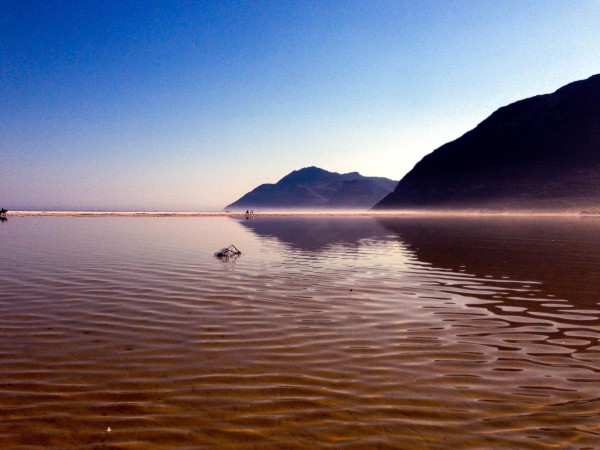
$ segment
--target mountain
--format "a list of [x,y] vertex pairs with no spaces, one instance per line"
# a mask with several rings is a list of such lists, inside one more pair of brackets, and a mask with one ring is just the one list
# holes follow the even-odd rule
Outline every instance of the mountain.
[[229,205],[225,209],[327,209],[365,209],[370,208],[393,190],[398,181],[377,177],[365,177],[356,172],[341,174],[324,170],[313,166],[294,171],[284,177],[275,184],[263,184],[243,196],[235,202]]
[[425,157],[400,181],[395,190],[376,205],[373,209],[532,209],[579,210],[585,208],[597,209],[600,205],[600,75],[594,75],[588,79],[571,83],[551,94],[541,95],[519,101],[499,109],[475,128],[456,140],[444,145]]

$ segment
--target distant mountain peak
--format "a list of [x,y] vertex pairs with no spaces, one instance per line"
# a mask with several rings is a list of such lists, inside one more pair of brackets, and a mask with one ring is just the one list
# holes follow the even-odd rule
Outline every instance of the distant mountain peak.
[[330,172],[315,166],[311,166],[296,170],[295,170],[283,177],[278,183],[310,183],[319,181],[330,180],[339,174],[338,173]]
[[397,181],[379,177],[365,177],[356,172],[342,174],[325,170],[314,166],[309,166],[289,173],[274,184],[263,184],[249,192],[236,201],[225,208],[229,210],[236,209],[342,209],[367,209],[371,207],[394,189]]

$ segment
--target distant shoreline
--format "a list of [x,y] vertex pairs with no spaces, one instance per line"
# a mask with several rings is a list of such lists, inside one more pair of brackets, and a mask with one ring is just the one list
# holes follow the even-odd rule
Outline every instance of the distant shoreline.
[[156,212],[134,211],[125,212],[113,211],[8,211],[7,216],[12,217],[27,217],[32,216],[55,217],[248,217],[335,217],[359,217],[363,216],[370,217],[600,217],[600,214],[577,211],[555,212],[531,212],[509,211],[498,212],[476,211],[418,211],[406,210],[404,211],[280,211],[256,212],[247,215],[245,212]]

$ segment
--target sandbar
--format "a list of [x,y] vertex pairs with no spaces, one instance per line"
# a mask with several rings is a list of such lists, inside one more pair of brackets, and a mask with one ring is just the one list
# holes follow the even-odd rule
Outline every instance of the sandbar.
[[7,216],[17,217],[34,216],[61,217],[237,217],[276,216],[280,217],[289,216],[346,216],[351,217],[361,216],[384,217],[480,217],[564,217],[597,216],[597,214],[587,214],[580,211],[492,211],[442,210],[438,211],[424,210],[364,211],[333,210],[259,211],[248,214],[244,212],[216,211],[190,212],[166,211],[42,211],[24,210],[22,211],[8,211]]

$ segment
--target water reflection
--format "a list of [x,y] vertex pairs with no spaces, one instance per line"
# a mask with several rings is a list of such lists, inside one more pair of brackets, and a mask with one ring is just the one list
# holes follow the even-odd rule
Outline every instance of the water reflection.
[[[506,327],[539,326],[545,341],[572,342],[580,351],[596,345],[594,339],[579,342],[572,337],[574,333],[595,333],[600,319],[599,297],[600,287],[600,221],[591,219],[478,218],[411,218],[269,217],[259,217],[254,220],[239,222],[261,237],[274,237],[294,249],[318,253],[337,244],[347,248],[359,248],[363,243],[385,242],[396,238],[402,250],[396,257],[411,261],[407,270],[415,272],[421,281],[417,289],[424,290],[423,275],[430,271],[436,289],[451,295],[459,295],[467,299],[465,306],[485,309],[495,317],[504,321]],[[390,260],[388,255],[380,255],[381,265]],[[363,258],[372,252],[361,252]],[[578,327],[579,332],[573,332],[572,327]],[[374,269],[365,266],[370,274]]]
[[289,247],[302,251],[319,252],[338,244],[347,247],[359,247],[362,241],[387,241],[393,237],[421,262],[435,268],[451,270],[456,273],[469,274],[490,283],[494,280],[514,280],[523,282],[524,290],[538,292],[539,296],[560,299],[567,299],[580,308],[597,308],[599,300],[596,293],[600,291],[600,219],[469,218],[426,218],[318,217],[256,217],[251,220],[239,220],[240,224],[260,237],[275,238]]
[[541,294],[567,299],[582,308],[597,307],[599,300],[596,293],[600,291],[600,221],[574,219],[456,218],[389,219],[381,217],[378,222],[391,231],[422,261],[437,267],[490,279],[505,279],[536,282]]
[[[432,270],[447,270],[457,275],[439,279],[440,289],[445,292],[456,293],[475,299],[464,304],[474,308],[484,308],[503,324],[504,330],[497,330],[492,333],[474,333],[480,338],[485,337],[496,349],[517,350],[522,348],[514,342],[524,339],[538,342],[527,353],[567,355],[576,359],[596,359],[600,326],[600,220],[560,219],[561,220],[455,218],[451,219],[430,218],[403,220],[379,219],[379,222],[397,235],[398,239],[423,263],[429,264]],[[470,281],[461,281],[458,275],[470,277]],[[474,335],[466,331],[464,336]]]
[[322,251],[335,244],[343,244],[344,246],[357,247],[362,239],[381,239],[390,234],[385,226],[370,217],[262,217],[254,216],[251,220],[237,219],[241,225],[250,230],[260,237],[276,238],[281,242],[294,249],[305,251],[316,252]]

